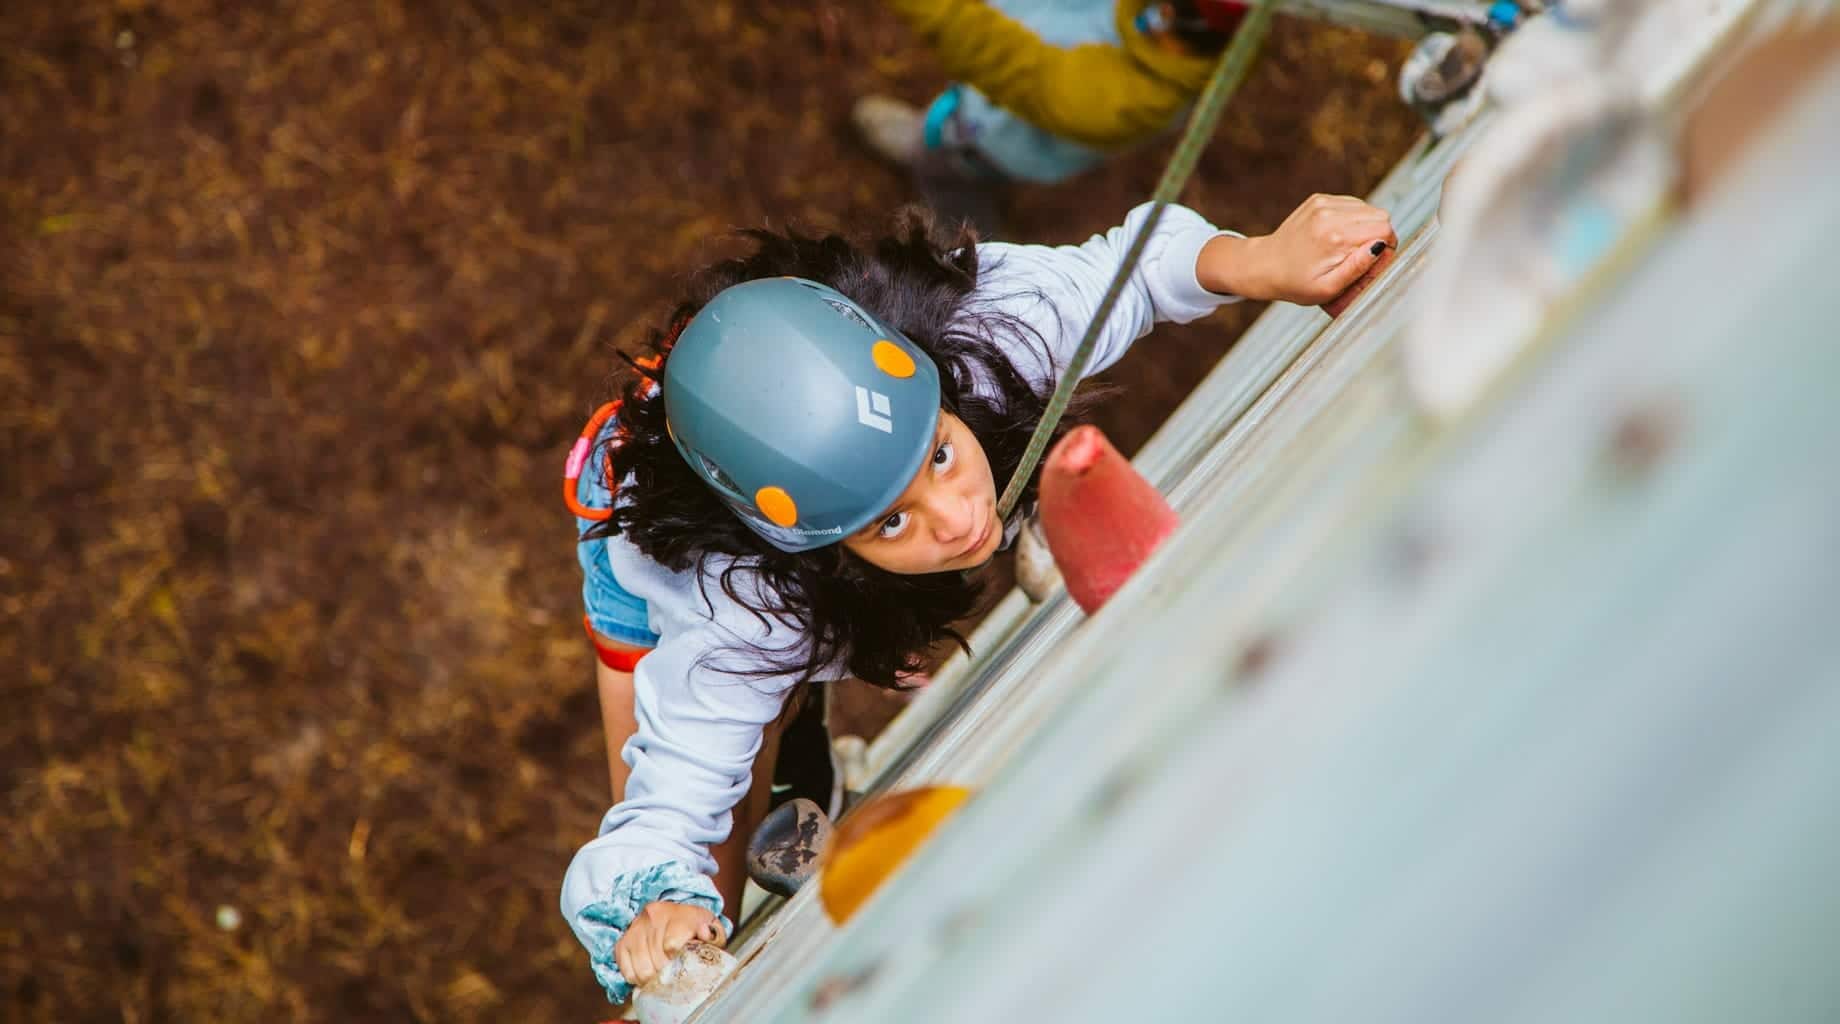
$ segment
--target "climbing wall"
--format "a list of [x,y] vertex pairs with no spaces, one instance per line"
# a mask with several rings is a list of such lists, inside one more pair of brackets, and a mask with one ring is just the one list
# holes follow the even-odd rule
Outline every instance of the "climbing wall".
[[[1830,626],[1840,587],[1840,409],[1831,400],[1840,360],[1817,303],[1823,242],[1840,229],[1840,195],[1822,184],[1840,151],[1839,74],[1810,85],[1721,192],[1681,210],[1665,189],[1606,226],[1535,324],[1505,340],[1492,368],[1430,402],[1424,376],[1453,332],[1434,330],[1444,245],[1473,236],[1435,216],[1453,163],[1469,154],[1483,167],[1519,109],[1486,110],[1457,134],[1416,148],[1372,198],[1392,211],[1403,245],[1389,273],[1341,316],[1275,305],[1136,459],[1184,521],[1139,573],[1089,619],[1060,591],[1037,603],[1013,593],[868,756],[871,791],[953,782],[978,793],[843,930],[829,923],[809,889],[757,921],[735,948],[742,965],[697,1020],[1285,1020],[1824,1019],[1840,1002],[1821,960],[1840,934],[1824,867],[1840,850],[1840,776],[1822,766],[1840,714],[1840,637]],[[1660,10],[1683,20],[1641,60],[1623,86],[1668,120],[1741,39],[1778,23],[1786,6],[1714,3]],[[1576,169],[1580,197],[1606,179]]]

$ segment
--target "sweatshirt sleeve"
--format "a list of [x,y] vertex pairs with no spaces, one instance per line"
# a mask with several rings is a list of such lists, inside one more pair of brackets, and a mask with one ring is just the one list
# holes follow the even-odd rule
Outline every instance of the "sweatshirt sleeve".
[[949,76],[975,87],[993,102],[1050,133],[1100,149],[1114,149],[1130,145],[1163,130],[1193,98],[1193,93],[1141,67],[1122,47],[1101,44],[1061,47],[1046,43],[1030,29],[983,0],[888,0],[889,4],[934,51]]
[[803,641],[781,625],[763,623],[724,594],[711,580],[702,586],[711,615],[699,627],[669,634],[637,664],[634,679],[637,730],[621,754],[632,769],[623,799],[603,816],[598,836],[579,850],[566,873],[561,892],[561,911],[589,954],[593,970],[612,1002],[623,1002],[631,992],[614,959],[613,947],[636,914],[648,903],[661,900],[698,905],[720,915],[724,908],[711,878],[716,868],[709,849],[729,837],[733,809],[747,794],[765,728],[777,717],[796,680],[789,677],[752,678],[734,673],[749,666],[750,657],[736,645],[777,650]]
[[[990,243],[979,245],[980,277],[969,311],[1007,314],[1031,329],[1015,343],[999,338],[1015,366],[1032,379],[1054,381],[1070,367],[1073,355],[1134,238],[1149,216],[1150,203],[1133,208],[1120,225],[1079,245],[1049,246]],[[1174,204],[1166,207],[1096,344],[1084,376],[1096,375],[1111,366],[1158,322],[1189,323],[1238,298],[1209,291],[1200,284],[1195,271],[1201,250],[1212,239],[1226,233],[1190,209]]]

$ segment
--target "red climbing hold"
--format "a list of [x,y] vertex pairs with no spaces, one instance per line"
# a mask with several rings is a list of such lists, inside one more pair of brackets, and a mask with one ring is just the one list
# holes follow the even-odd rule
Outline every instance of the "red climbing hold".
[[1053,448],[1046,461],[1040,485],[1040,516],[1043,533],[1071,597],[1089,614],[1097,610],[1175,529],[1180,520],[1156,489],[1122,456],[1096,427],[1077,426]]

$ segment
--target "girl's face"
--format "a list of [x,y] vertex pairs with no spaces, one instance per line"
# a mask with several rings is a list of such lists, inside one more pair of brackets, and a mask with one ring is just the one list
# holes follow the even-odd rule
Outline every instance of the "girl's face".
[[936,431],[932,456],[896,502],[875,522],[842,542],[848,549],[878,567],[897,574],[921,574],[972,568],[990,560],[1001,543],[1005,529],[996,514],[997,497],[988,461],[980,443],[962,421],[942,409]]

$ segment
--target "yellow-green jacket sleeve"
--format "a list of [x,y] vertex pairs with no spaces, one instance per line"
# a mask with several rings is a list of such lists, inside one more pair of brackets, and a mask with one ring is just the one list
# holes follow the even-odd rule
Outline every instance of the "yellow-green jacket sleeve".
[[1102,149],[1118,149],[1143,140],[1162,130],[1194,97],[1190,91],[1148,71],[1122,47],[1098,44],[1064,48],[1046,43],[1030,29],[981,0],[887,0],[892,8],[935,50],[948,75],[976,88],[993,102],[1054,135]]

